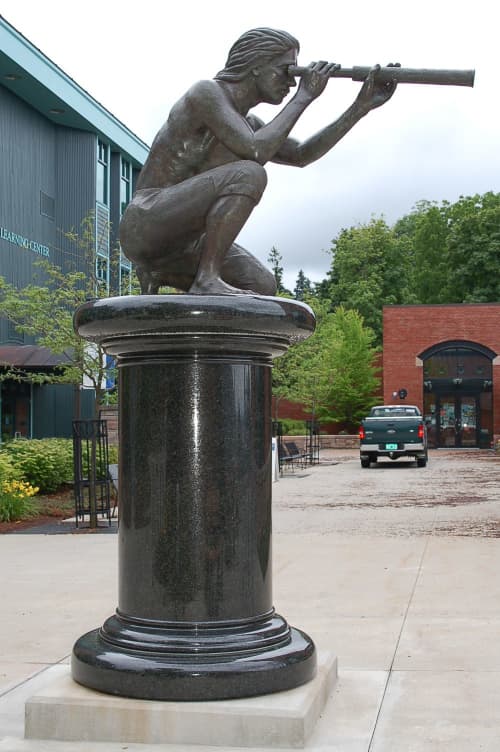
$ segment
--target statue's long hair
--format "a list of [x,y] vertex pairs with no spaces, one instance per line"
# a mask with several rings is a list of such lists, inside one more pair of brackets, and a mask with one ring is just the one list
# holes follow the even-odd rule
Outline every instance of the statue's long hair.
[[241,81],[255,66],[264,65],[273,59],[292,49],[299,51],[300,47],[298,40],[290,34],[284,31],[267,28],[257,28],[248,31],[241,35],[231,48],[224,69],[217,73],[216,79],[227,81]]

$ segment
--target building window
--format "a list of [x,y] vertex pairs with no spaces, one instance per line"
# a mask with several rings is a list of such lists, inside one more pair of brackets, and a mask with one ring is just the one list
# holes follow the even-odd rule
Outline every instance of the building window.
[[104,287],[107,291],[109,287],[109,266],[108,259],[102,256],[97,255],[96,260],[96,277],[98,285]]
[[40,214],[54,221],[55,219],[55,199],[42,191],[40,191]]
[[121,168],[120,191],[120,217],[123,216],[125,209],[131,198],[131,177],[132,173],[131,164],[127,161],[121,158]]
[[96,199],[104,205],[108,205],[109,187],[108,185],[109,175],[108,167],[109,163],[109,146],[99,139],[98,142],[97,167]]

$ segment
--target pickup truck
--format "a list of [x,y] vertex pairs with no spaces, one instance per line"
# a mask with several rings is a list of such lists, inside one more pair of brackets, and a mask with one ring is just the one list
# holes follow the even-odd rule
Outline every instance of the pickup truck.
[[361,467],[367,468],[380,457],[387,457],[393,460],[403,457],[413,457],[416,461],[418,467],[425,467],[428,460],[427,433],[425,423],[418,407],[409,405],[380,405],[372,408],[369,414],[362,422],[359,430]]

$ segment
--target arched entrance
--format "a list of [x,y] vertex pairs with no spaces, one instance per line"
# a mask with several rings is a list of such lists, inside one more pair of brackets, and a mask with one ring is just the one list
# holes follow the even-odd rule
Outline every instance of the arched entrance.
[[434,447],[476,447],[489,448],[493,437],[492,380],[492,361],[496,354],[488,348],[473,342],[463,341],[450,341],[430,347],[419,356],[423,362],[424,384],[424,414],[428,428],[429,444]]

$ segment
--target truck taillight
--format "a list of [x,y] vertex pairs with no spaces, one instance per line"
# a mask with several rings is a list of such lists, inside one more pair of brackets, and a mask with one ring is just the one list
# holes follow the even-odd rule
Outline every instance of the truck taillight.
[[364,440],[366,438],[364,426],[360,426],[359,431],[359,438],[360,440]]
[[422,424],[421,423],[418,427],[418,438],[423,440],[424,438],[424,425]]

